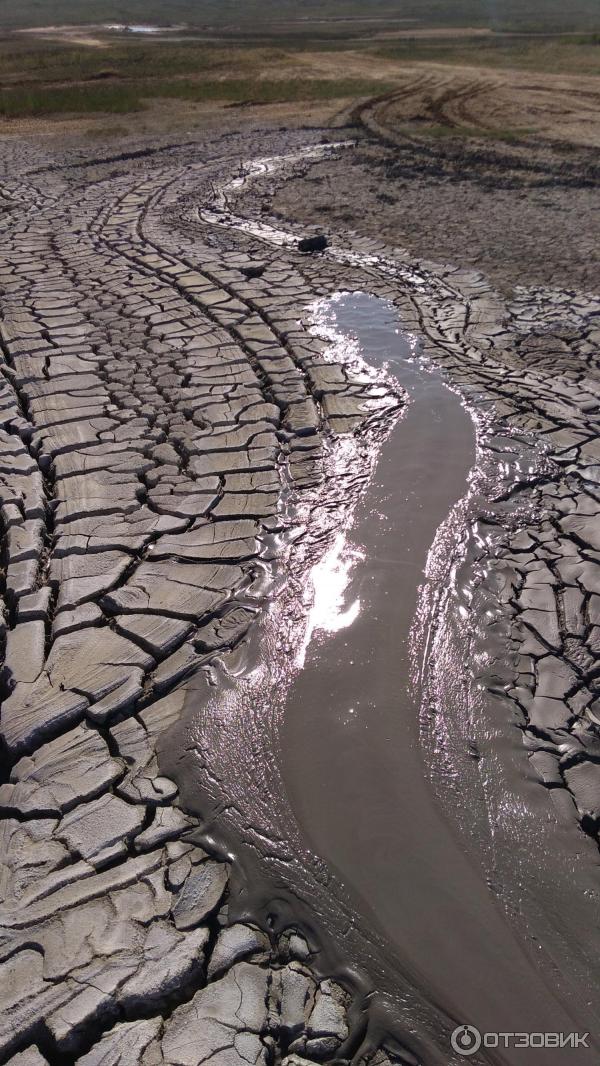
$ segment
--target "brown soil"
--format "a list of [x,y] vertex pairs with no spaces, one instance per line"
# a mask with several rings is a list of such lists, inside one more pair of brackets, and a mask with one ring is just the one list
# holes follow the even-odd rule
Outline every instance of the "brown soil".
[[362,151],[305,167],[304,172],[275,191],[272,208],[283,218],[321,226],[327,231],[350,229],[400,245],[416,256],[478,267],[501,288],[510,289],[518,283],[597,288],[600,227],[597,188],[600,170],[594,145],[600,144],[600,87],[596,79],[528,75],[518,72],[489,72],[472,68],[452,69],[430,65],[406,71],[405,88],[354,110],[363,143]]
[[219,102],[198,102],[176,99],[156,98],[147,100],[144,110],[138,113],[118,114],[58,115],[54,117],[0,119],[0,140],[27,138],[36,141],[49,139],[69,144],[83,137],[93,140],[118,140],[124,142],[142,136],[159,138],[204,132],[214,135],[220,132],[234,132],[259,125],[263,128],[296,128],[300,126],[323,126],[338,125],[348,120],[355,104],[354,100],[333,100],[305,102],[300,112],[298,102],[266,104],[233,105]]
[[420,64],[401,71],[399,89],[370,110],[371,121],[392,140],[407,122],[421,121],[437,124],[450,130],[465,131],[479,130],[492,136],[523,131],[539,139],[591,147],[600,147],[600,85],[597,78],[542,74],[511,70],[491,71],[476,67],[450,67],[440,64]]

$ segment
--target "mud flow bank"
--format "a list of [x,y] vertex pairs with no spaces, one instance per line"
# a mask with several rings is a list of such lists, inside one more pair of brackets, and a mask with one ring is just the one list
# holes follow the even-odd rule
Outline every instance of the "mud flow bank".
[[[374,452],[366,491],[354,492],[352,440],[331,443],[342,495],[320,493],[300,522],[292,508],[286,518],[293,531],[285,565],[276,567],[273,592],[250,643],[190,684],[185,716],[163,748],[163,766],[177,778],[186,805],[204,820],[206,840],[233,860],[237,883],[232,907],[238,914],[279,927],[296,922],[321,949],[316,964],[363,991],[373,1034],[396,1031],[424,1063],[453,1062],[448,1035],[464,1020],[484,1031],[570,1032],[579,1026],[523,947],[492,890],[479,855],[461,837],[430,782],[421,744],[422,682],[436,607],[436,582],[449,582],[462,552],[471,470],[476,460],[475,427],[465,406],[436,370],[421,364],[418,339],[400,329],[393,306],[364,294],[341,294],[314,305],[314,329],[332,340],[332,352],[342,363],[363,358],[372,376],[392,379],[408,399],[403,412]],[[539,1064],[566,1061],[565,1050],[482,1050],[474,1061]],[[576,1062],[592,1062],[591,1052],[579,1048]],[[313,525],[312,552],[302,552]]]

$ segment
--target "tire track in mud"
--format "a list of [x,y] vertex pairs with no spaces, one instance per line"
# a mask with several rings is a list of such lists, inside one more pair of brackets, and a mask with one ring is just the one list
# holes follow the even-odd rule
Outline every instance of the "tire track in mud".
[[[118,1054],[132,1063],[148,1056],[175,1063],[191,1016],[204,1018],[197,1040],[198,1061],[233,1052],[234,1037],[263,1064],[282,1057],[288,1047],[327,1060],[350,1038],[347,991],[312,975],[308,947],[298,935],[267,936],[251,925],[227,922],[228,866],[210,859],[194,840],[195,821],[181,810],[175,785],[158,772],[154,741],[172,717],[160,698],[219,651],[242,642],[257,609],[273,552],[283,450],[293,483],[309,487],[320,479],[320,415],[306,386],[310,379],[259,311],[175,258],[163,259],[140,236],[139,226],[156,193],[164,193],[174,173],[169,169],[140,186],[134,173],[74,186],[73,197],[38,194],[12,210],[2,305],[11,374],[28,401],[36,459],[55,479],[55,536],[47,558],[34,538],[31,548],[7,529],[8,581],[15,583],[10,561],[28,563],[10,626],[6,667],[8,690],[2,713],[6,774],[1,790],[3,848],[0,968],[4,993],[0,1059],[22,1048],[53,1066]],[[348,399],[342,422],[360,421],[368,387],[341,375],[333,390]],[[23,490],[12,469],[2,480],[4,517],[11,519],[11,495]],[[243,288],[247,256],[225,270]],[[9,438],[19,418],[9,405],[3,411]],[[36,588],[39,560],[49,569],[45,587]],[[305,991],[301,1001],[288,999],[299,982]],[[108,934],[114,913],[121,915],[117,932]]]
[[[545,158],[541,167],[536,165],[533,156],[565,143],[578,146],[589,155],[589,166],[594,167],[593,152],[600,139],[600,128],[589,119],[598,100],[597,89],[590,80],[581,79],[581,87],[572,84],[574,79],[556,77],[536,80],[524,72],[487,72],[477,68],[422,67],[401,74],[405,84],[359,105],[352,111],[352,120],[386,143],[399,146],[410,143],[442,152],[450,150],[453,141],[457,153],[488,155],[490,164],[495,156],[498,168],[527,172],[552,167],[562,179],[575,179],[582,166],[559,155],[554,161]],[[440,128],[447,131],[449,144],[432,139]]]

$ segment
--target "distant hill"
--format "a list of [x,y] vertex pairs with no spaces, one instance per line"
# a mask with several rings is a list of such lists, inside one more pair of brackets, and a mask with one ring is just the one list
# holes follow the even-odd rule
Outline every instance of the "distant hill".
[[397,0],[393,3],[388,0],[0,0],[0,25],[3,29],[66,23],[84,24],[110,21],[148,23],[186,23],[200,27],[225,28],[230,32],[235,30],[261,32],[268,36],[276,36],[280,31],[302,33],[319,31],[327,35],[351,36],[354,27],[338,20],[364,18],[371,20],[414,20],[420,26],[488,26],[495,29],[525,31],[600,31],[600,0]]

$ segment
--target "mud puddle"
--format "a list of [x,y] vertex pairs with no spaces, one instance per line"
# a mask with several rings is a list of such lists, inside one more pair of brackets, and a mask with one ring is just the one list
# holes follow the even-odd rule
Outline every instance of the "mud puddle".
[[[430,784],[420,744],[421,691],[418,671],[427,657],[427,619],[420,629],[421,644],[410,642],[426,570],[450,581],[460,554],[469,476],[475,457],[475,433],[469,414],[438,373],[420,366],[415,338],[400,331],[392,308],[381,300],[356,293],[321,302],[316,323],[342,346],[353,337],[370,365],[390,373],[409,394],[410,403],[381,448],[367,492],[350,506],[323,498],[330,534],[318,559],[291,551],[286,589],[268,605],[249,645],[189,684],[185,716],[163,749],[161,765],[178,781],[185,805],[204,819],[206,841],[234,861],[233,914],[276,928],[299,924],[317,951],[315,967],[338,975],[364,996],[373,1041],[390,1032],[428,1064],[464,1061],[450,1050],[450,1032],[465,1021],[485,1032],[569,1032],[582,1028],[516,935],[493,892],[479,855],[469,850]],[[570,1061],[570,1051],[563,1049],[483,1049],[470,1061],[518,1064]],[[573,1062],[592,1063],[592,1052],[579,1047]],[[352,454],[341,477],[351,478]]]

